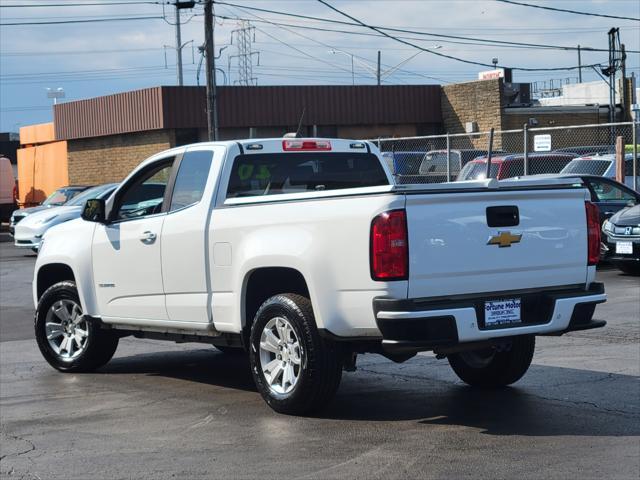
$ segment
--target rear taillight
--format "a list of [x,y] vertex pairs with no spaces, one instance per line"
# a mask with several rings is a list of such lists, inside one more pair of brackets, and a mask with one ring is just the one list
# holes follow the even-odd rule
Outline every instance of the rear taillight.
[[408,240],[406,214],[406,210],[395,210],[386,212],[375,217],[371,226],[370,265],[372,278],[376,280],[386,281],[393,280],[406,280],[408,276]]
[[599,218],[599,210],[597,206],[590,202],[585,202],[586,215],[587,221],[588,252],[588,265],[597,265],[600,258],[600,248],[601,238]]
[[293,139],[286,139],[282,141],[283,151],[327,151],[331,150],[331,143],[327,140],[315,140]]

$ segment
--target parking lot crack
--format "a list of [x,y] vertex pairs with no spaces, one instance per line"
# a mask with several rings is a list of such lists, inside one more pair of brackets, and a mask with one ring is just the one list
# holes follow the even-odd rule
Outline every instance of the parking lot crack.
[[4,434],[5,437],[9,440],[24,442],[28,445],[28,447],[19,452],[15,452],[0,456],[0,462],[10,457],[17,457],[28,454],[36,449],[35,444],[31,441],[23,437],[14,435],[10,435]]

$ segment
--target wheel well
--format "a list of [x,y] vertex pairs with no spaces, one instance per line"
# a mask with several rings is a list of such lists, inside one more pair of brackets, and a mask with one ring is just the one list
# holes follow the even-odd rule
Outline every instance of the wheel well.
[[48,288],[57,283],[68,280],[75,281],[75,278],[72,270],[68,265],[62,264],[48,264],[41,267],[38,273],[37,284],[37,295],[38,300]]
[[309,298],[309,291],[305,280],[302,274],[298,271],[291,268],[277,267],[269,267],[255,270],[251,272],[247,280],[245,291],[243,323],[247,334],[258,309],[267,299],[274,295],[282,293],[295,293]]

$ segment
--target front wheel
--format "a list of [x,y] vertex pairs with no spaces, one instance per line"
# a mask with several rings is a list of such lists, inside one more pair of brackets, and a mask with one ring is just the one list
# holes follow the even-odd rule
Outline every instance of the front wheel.
[[58,370],[68,372],[85,372],[92,371],[107,363],[115,353],[120,338],[111,331],[103,330],[91,322],[83,313],[75,282],[65,281],[56,284],[45,291],[39,301],[34,324],[37,343],[42,354],[49,364]]
[[483,387],[499,387],[509,385],[519,380],[527,371],[532,361],[535,348],[535,336],[520,336],[512,338],[509,344],[453,354],[448,357],[449,362],[454,371],[460,379],[469,385]]
[[335,394],[341,380],[342,368],[341,358],[334,342],[321,338],[318,333],[311,304],[307,298],[294,294],[281,294],[269,298],[258,311],[251,329],[250,342],[250,360],[252,372],[257,388],[268,405],[277,412],[292,415],[308,413],[323,408]]

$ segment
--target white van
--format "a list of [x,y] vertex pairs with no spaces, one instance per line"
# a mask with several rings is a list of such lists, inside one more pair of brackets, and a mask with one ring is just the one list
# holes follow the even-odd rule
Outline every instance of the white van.
[[5,222],[9,221],[12,212],[17,208],[15,196],[15,190],[16,182],[12,164],[8,158],[4,157],[0,157],[0,221]]

